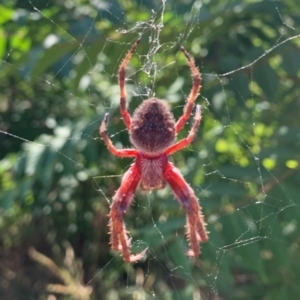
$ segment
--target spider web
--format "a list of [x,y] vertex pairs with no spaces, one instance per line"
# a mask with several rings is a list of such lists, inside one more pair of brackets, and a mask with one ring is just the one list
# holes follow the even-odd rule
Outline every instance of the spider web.
[[[129,22],[124,16],[127,12],[118,2],[104,3],[94,1],[88,14],[92,17],[80,36],[66,29],[54,18],[48,15],[47,6],[41,10],[35,3],[27,0],[33,11],[25,17],[43,19],[46,25],[53,25],[67,43],[74,46],[70,57],[51,74],[40,74],[32,70],[24,70],[21,66],[10,63],[15,49],[10,47],[2,60],[2,65],[12,72],[23,73],[23,84],[27,85],[30,77],[44,86],[45,91],[51,89],[69,95],[68,103],[59,103],[61,109],[73,111],[73,120],[79,120],[86,107],[90,107],[91,115],[87,124],[79,124],[71,133],[67,126],[57,126],[53,140],[46,134],[36,139],[30,140],[5,129],[5,122],[0,119],[1,135],[22,141],[24,150],[18,160],[26,158],[33,161],[47,148],[69,163],[76,172],[77,180],[90,183],[89,187],[97,193],[100,204],[94,203],[95,207],[110,206],[112,191],[109,186],[120,179],[132,162],[110,157],[105,155],[101,166],[86,167],[87,160],[72,154],[61,144],[66,141],[72,144],[76,143],[78,148],[86,149],[86,143],[103,143],[96,133],[105,111],[110,112],[109,133],[116,147],[129,147],[128,135],[118,117],[119,95],[117,83],[117,67],[136,37],[142,36],[142,42],[134,55],[126,74],[126,91],[131,112],[142,101],[153,96],[166,99],[171,105],[175,116],[179,116],[192,83],[186,61],[180,54],[174,55],[179,46],[194,40],[189,51],[195,57],[203,78],[201,94],[196,101],[202,105],[202,123],[195,143],[171,159],[182,172],[200,200],[210,233],[210,240],[202,246],[203,252],[198,260],[193,262],[183,256],[187,249],[184,231],[185,217],[169,188],[149,194],[137,193],[133,204],[125,219],[128,228],[133,234],[132,246],[135,252],[149,247],[147,260],[133,266],[124,265],[122,269],[126,278],[122,283],[127,282],[120,290],[131,299],[159,298],[163,289],[169,298],[182,299],[185,290],[187,299],[227,299],[224,285],[229,284],[224,274],[232,273],[237,285],[252,282],[254,276],[265,276],[264,271],[259,265],[277,255],[270,245],[280,248],[282,244],[294,243],[278,235],[278,231],[283,232],[283,236],[289,236],[295,231],[297,220],[284,221],[283,229],[277,229],[282,215],[298,207],[297,195],[290,192],[284,181],[296,172],[295,162],[297,157],[286,158],[285,162],[290,168],[275,168],[272,153],[262,154],[265,149],[270,149],[266,137],[263,144],[255,136],[262,137],[267,127],[262,123],[261,112],[271,113],[268,95],[262,92],[257,82],[257,68],[271,55],[286,46],[300,44],[297,26],[281,8],[281,3],[272,1],[266,3],[246,1],[226,3],[226,11],[222,5],[211,6],[208,1],[192,1],[187,5],[178,6],[187,10],[183,18],[177,13],[184,26],[171,22],[169,10],[175,8],[166,1],[156,2],[148,7],[148,16]],[[212,63],[211,49],[207,49],[208,39],[224,22],[222,15],[229,11],[238,13],[248,3],[272,10],[280,21],[272,33],[267,32],[270,44],[260,45],[260,51],[254,51],[245,59],[233,59],[226,64],[221,60],[224,71],[213,73],[208,65]],[[80,80],[71,74],[71,79],[78,83],[78,92],[71,91],[56,83],[56,79],[69,70],[69,64],[75,60],[86,61],[90,68]],[[95,36],[95,30],[101,19],[104,23],[107,17],[118,24],[116,33],[120,37],[102,36],[96,60],[89,43]],[[108,260],[100,262],[93,274],[89,274],[85,285],[100,286],[105,277],[112,274],[112,270],[121,263],[118,257],[112,256]],[[59,41],[54,33],[40,42],[48,50]],[[162,76],[166,71],[172,78],[170,86],[161,87]],[[47,129],[55,128],[58,121],[49,115],[45,122]],[[119,53],[117,61],[108,60],[111,49]],[[250,29],[240,25],[238,32],[245,37]],[[47,204],[41,211],[47,215],[52,209],[52,204]],[[178,139],[186,135],[192,123],[188,123]],[[74,3],[69,2],[65,5],[75,14]],[[109,77],[112,86],[106,86],[102,79]],[[255,18],[252,22],[257,29],[262,23]],[[166,32],[172,30],[171,40],[166,40]],[[105,100],[94,97],[100,91]],[[279,134],[287,128],[277,125]],[[79,229],[74,225],[69,230],[75,232]],[[212,19],[210,26],[202,25]],[[94,219],[86,211],[87,219]],[[34,170],[27,170],[27,174],[33,174]],[[279,64],[274,54],[274,64]],[[238,46],[225,44],[233,49]],[[242,265],[248,272],[240,270]],[[66,202],[71,200],[66,194]],[[241,125],[243,118],[247,123]],[[271,139],[272,132],[266,136]],[[101,86],[96,91],[95,85]]]

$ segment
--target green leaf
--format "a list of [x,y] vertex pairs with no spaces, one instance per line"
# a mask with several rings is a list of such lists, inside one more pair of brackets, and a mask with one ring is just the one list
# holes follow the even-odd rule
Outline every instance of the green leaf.
[[[4,7],[4,6],[0,4],[0,25],[5,23],[10,20],[11,20],[12,16],[13,16],[14,10],[10,8]],[[1,40],[3,37],[0,38]]]

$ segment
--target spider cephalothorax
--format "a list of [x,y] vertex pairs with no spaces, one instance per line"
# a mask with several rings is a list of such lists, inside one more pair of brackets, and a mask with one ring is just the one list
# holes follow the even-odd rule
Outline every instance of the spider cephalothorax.
[[120,105],[121,114],[130,136],[130,140],[136,149],[119,149],[115,148],[106,132],[106,126],[108,119],[108,114],[105,115],[100,127],[100,133],[107,147],[112,154],[121,157],[134,157],[135,161],[124,175],[120,186],[113,198],[110,214],[111,245],[113,250],[122,252],[123,259],[127,262],[137,261],[145,255],[147,249],[136,255],[130,254],[130,241],[123,220],[132,200],[134,193],[139,183],[142,190],[163,189],[168,182],[177,199],[187,213],[187,236],[191,248],[187,254],[192,257],[197,257],[200,253],[199,243],[207,241],[208,237],[198,200],[194,192],[186,182],[178,169],[168,161],[168,156],[189,145],[193,140],[201,119],[200,105],[197,105],[192,127],[187,137],[175,143],[175,136],[182,128],[190,117],[193,106],[200,89],[201,75],[187,51],[182,46],[181,49],[189,63],[193,79],[193,86],[184,108],[184,114],[176,121],[167,105],[161,100],[153,98],[144,101],[135,111],[132,118],[126,108],[125,79],[125,69],[139,42],[137,39],[119,67]]
[[174,143],[175,137],[175,120],[167,105],[162,101],[156,98],[150,98],[152,99],[145,100],[135,111],[132,118],[130,133],[130,138],[132,143],[135,147],[151,156],[161,153],[169,146]]

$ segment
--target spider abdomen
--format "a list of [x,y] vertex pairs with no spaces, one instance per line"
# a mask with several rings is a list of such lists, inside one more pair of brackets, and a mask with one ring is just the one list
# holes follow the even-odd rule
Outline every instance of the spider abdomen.
[[137,149],[149,154],[155,154],[163,152],[167,147],[174,143],[175,135],[175,121],[173,115],[167,105],[162,101],[156,98],[150,98],[142,103],[135,111],[132,118],[130,133],[131,142]]

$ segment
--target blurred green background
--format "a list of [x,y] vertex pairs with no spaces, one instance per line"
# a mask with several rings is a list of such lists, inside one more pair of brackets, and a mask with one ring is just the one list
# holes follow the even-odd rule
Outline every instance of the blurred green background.
[[[300,231],[299,227],[300,181],[299,165],[300,161],[300,2],[294,0],[278,1],[226,0],[210,1],[145,1],[123,0],[101,1],[72,0],[66,1],[1,0],[0,8],[0,299],[195,299],[271,299],[300,299]],[[201,94],[196,101],[202,105],[203,118],[197,137],[193,144],[171,158],[191,185],[200,200],[210,233],[208,242],[202,245],[202,255],[194,262],[185,256],[187,245],[184,232],[185,214],[168,188],[149,194],[136,193],[135,200],[126,217],[126,224],[132,238],[133,253],[149,247],[146,259],[135,264],[125,264],[119,255],[110,251],[107,218],[112,197],[132,160],[115,158],[107,150],[98,134],[98,129],[105,112],[110,112],[108,132],[117,147],[130,147],[128,135],[119,113],[118,66],[126,52],[138,35],[143,38],[128,67],[126,86],[130,112],[144,100],[154,95],[167,100],[176,118],[180,116],[192,83],[186,60],[178,50],[181,44],[190,52],[203,75]],[[190,127],[189,121],[177,138],[186,136]]]

